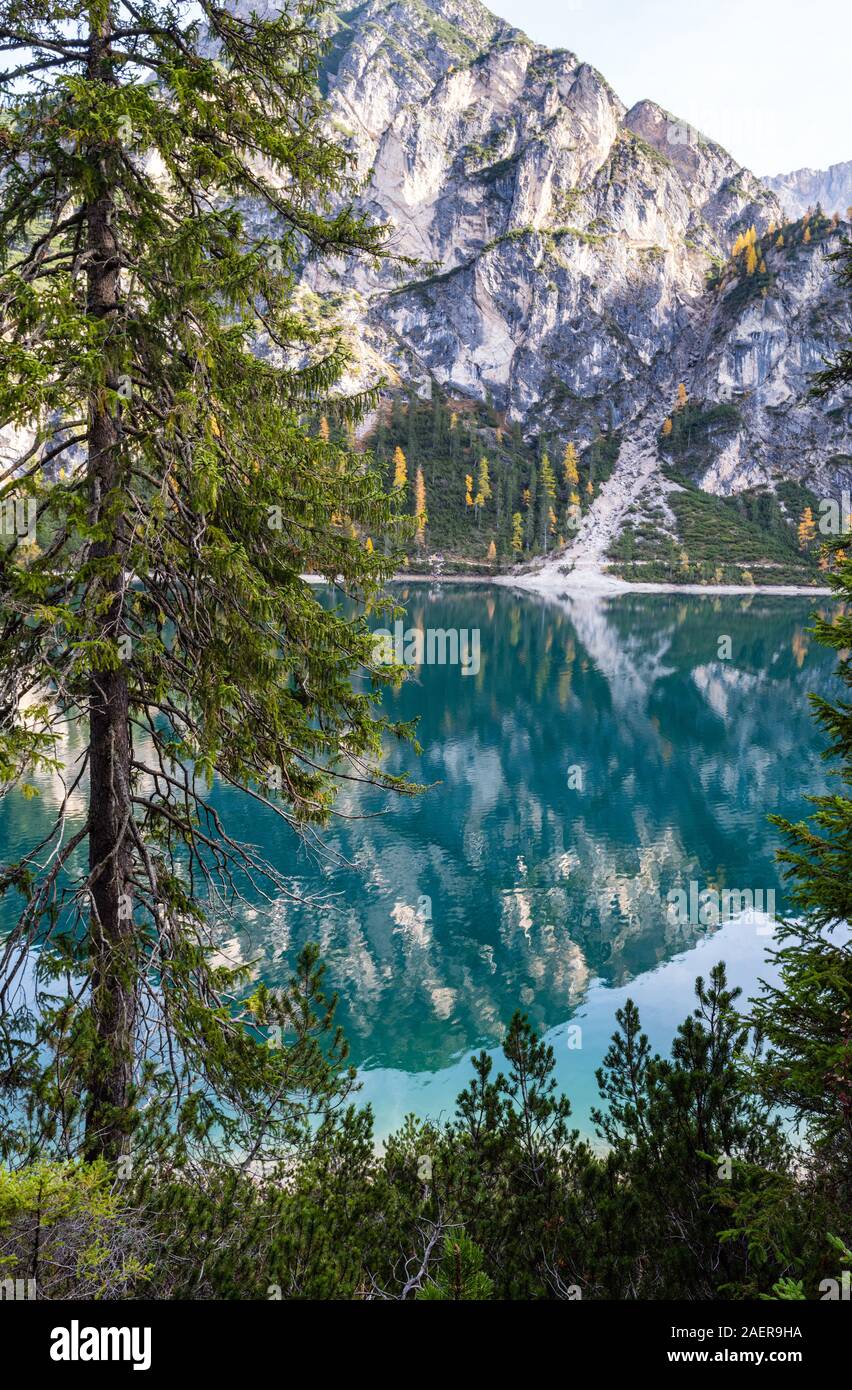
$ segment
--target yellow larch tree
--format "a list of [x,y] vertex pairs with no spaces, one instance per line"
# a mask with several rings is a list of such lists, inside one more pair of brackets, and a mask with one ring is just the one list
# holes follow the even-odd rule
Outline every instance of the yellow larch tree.
[[475,513],[478,519],[479,509],[490,499],[492,492],[490,481],[488,459],[484,455],[479,462],[477,484],[477,491],[474,500]]
[[401,447],[397,445],[394,451],[393,457],[394,469],[394,488],[402,488],[406,486],[407,480],[407,462],[406,457]]
[[800,549],[804,550],[813,540],[816,534],[816,528],[811,507],[807,505],[803,511],[799,522],[797,530],[799,545]]
[[545,452],[541,456],[540,474],[541,484],[545,495],[551,502],[556,496],[556,479],[547,453]]
[[552,534],[556,526],[556,518],[553,509],[553,503],[556,497],[557,490],[555,474],[547,453],[541,455],[540,476],[541,485],[544,496],[542,501],[543,543],[546,554],[547,550],[547,534]]
[[573,442],[568,442],[565,447],[563,458],[563,471],[566,484],[571,489],[576,488],[579,481],[578,462],[577,452]]
[[425,528],[428,518],[426,507],[426,493],[425,482],[422,467],[418,466],[415,477],[415,508],[416,528],[415,539],[418,547],[422,547],[425,539]]

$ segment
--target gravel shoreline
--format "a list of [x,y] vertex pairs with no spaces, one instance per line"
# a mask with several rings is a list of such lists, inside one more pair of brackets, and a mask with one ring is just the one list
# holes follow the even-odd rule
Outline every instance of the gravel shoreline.
[[[711,595],[740,594],[790,596],[832,596],[834,592],[830,587],[799,585],[733,585],[638,582],[633,583],[602,574],[592,577],[587,571],[578,582],[569,575],[556,579],[549,575],[543,578],[533,574],[456,575],[395,574],[389,582],[396,584],[476,584],[514,588],[529,592],[556,597],[563,594],[596,594],[604,596],[625,593],[683,593]],[[305,573],[301,577],[308,583],[323,584],[328,581],[322,576]]]

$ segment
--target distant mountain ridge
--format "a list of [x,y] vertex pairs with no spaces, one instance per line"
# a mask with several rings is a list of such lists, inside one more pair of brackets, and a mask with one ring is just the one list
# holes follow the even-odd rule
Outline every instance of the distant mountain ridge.
[[798,218],[809,208],[819,205],[828,213],[838,212],[846,218],[852,202],[852,159],[834,164],[823,170],[804,168],[789,173],[763,177],[763,182],[776,196],[787,214],[793,218]]

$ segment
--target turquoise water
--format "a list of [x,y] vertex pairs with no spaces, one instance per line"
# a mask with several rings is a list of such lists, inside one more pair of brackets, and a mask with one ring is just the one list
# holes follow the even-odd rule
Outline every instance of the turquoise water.
[[[720,924],[672,921],[666,895],[679,887],[775,892],[777,911],[784,912],[784,887],[772,857],[778,841],[766,812],[800,817],[806,796],[826,789],[829,769],[816,758],[822,741],[809,715],[806,691],[831,689],[833,660],[806,632],[816,599],[667,595],[590,596],[555,602],[482,586],[413,586],[402,592],[410,627],[479,630],[479,671],[465,676],[459,666],[424,664],[387,704],[394,717],[418,717],[422,756],[395,747],[390,765],[433,785],[414,801],[348,785],[321,855],[300,847],[279,820],[219,785],[212,793],[230,832],[260,846],[285,874],[296,897],[241,909],[223,949],[273,984],[283,980],[303,942],[317,940],[340,998],[340,1015],[381,1135],[408,1113],[445,1114],[468,1076],[471,1051],[496,1048],[512,1011],[521,1006],[555,1046],[558,1074],[584,1130],[596,1093],[594,1081],[619,1005],[632,994],[654,1043],[663,1048],[691,1006],[694,977],[722,957],[747,994],[762,973],[771,924],[758,912]],[[32,838],[38,813],[10,800],[0,806],[0,842]]]
[[[663,595],[576,598],[556,603],[492,588],[410,586],[403,594],[409,628],[480,630],[479,674],[464,676],[458,666],[424,665],[387,705],[397,717],[418,716],[422,756],[396,751],[391,765],[434,785],[416,802],[348,789],[339,802],[345,816],[328,834],[329,859],[317,861],[228,793],[216,793],[230,824],[289,870],[294,891],[327,897],[323,904],[280,903],[261,911],[233,943],[273,983],[302,942],[317,940],[341,998],[340,1015],[382,1134],[409,1112],[445,1114],[468,1075],[471,1050],[496,1048],[512,1010],[521,1006],[554,1044],[559,1075],[583,1129],[597,1096],[594,1080],[620,1003],[632,993],[654,1042],[663,1047],[692,1005],[693,977],[722,957],[747,993],[764,970],[766,922],[755,916],[713,925],[671,922],[666,895],[678,885],[775,891],[777,912],[784,909],[784,890],[773,857],[778,838],[765,819],[770,809],[795,818],[805,812],[804,798],[828,784],[805,692],[830,685],[833,660],[806,633],[815,600]],[[722,637],[729,637],[730,660],[718,659]]]

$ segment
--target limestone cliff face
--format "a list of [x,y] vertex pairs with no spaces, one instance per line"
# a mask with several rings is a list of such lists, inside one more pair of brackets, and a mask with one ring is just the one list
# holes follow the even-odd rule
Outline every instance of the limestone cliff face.
[[[560,430],[583,444],[600,424],[630,429],[643,420],[654,435],[679,380],[696,400],[737,402],[742,427],[726,436],[701,482],[710,490],[729,491],[775,476],[842,470],[842,455],[852,455],[849,411],[836,401],[817,404],[807,399],[807,378],[850,326],[827,258],[842,232],[778,261],[767,296],[714,295],[705,288],[709,271],[728,256],[736,234],[754,224],[760,234],[785,215],[774,193],[715,144],[648,100],[627,110],[602,75],[571,52],[539,47],[473,0],[369,0],[337,17],[323,78],[335,128],[357,156],[362,206],[392,228],[392,248],[419,263],[414,268],[341,266],[333,287],[343,299],[365,379],[379,371],[427,393],[433,380],[448,391],[492,402],[529,431]],[[326,275],[310,282],[317,291],[332,288]]]
[[821,494],[849,485],[852,478],[852,404],[837,397],[818,403],[809,396],[809,379],[836,351],[837,345],[849,332],[850,313],[838,290],[832,252],[840,248],[840,231],[815,248],[801,246],[767,253],[767,264],[772,280],[765,296],[758,292],[742,297],[742,282],[733,288],[734,309],[723,296],[703,318],[696,336],[696,359],[691,378],[694,394],[705,401],[734,403],[741,427],[720,442],[716,458],[698,482],[711,492],[729,493],[758,482],[785,477],[805,477]]

